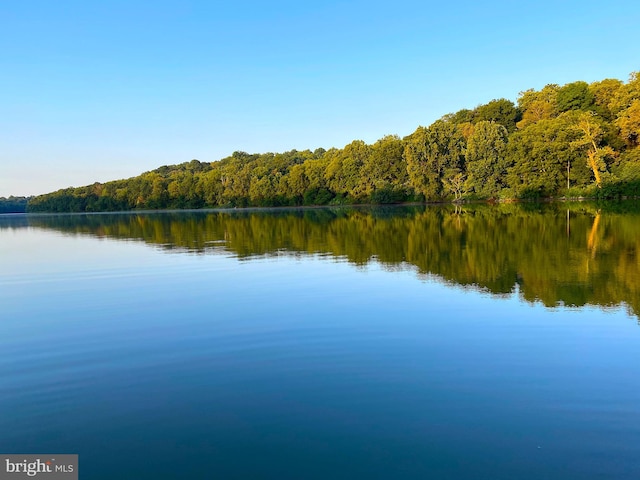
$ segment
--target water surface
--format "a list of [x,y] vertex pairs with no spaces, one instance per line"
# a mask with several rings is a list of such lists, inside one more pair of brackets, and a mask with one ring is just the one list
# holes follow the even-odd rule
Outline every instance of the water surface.
[[633,478],[640,470],[640,329],[638,325],[640,220],[634,206],[611,208],[582,205],[537,207],[340,209],[7,217],[0,220],[0,452],[79,453],[82,478],[509,478]]

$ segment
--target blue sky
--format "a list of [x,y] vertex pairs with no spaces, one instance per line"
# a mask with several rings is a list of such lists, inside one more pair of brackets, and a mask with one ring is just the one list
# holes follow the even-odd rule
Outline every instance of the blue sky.
[[0,9],[0,196],[35,194],[133,176],[160,166],[192,160],[215,161],[239,150],[255,153],[341,147],[357,138],[370,143],[387,134],[405,135],[445,114],[504,97],[515,101],[520,91],[553,83],[563,84],[577,80],[593,81],[609,78],[627,79],[630,72],[640,70],[640,14],[635,1],[590,2],[586,1],[489,2],[347,1],[306,2],[289,0],[230,2],[194,0],[169,1],[3,0]]

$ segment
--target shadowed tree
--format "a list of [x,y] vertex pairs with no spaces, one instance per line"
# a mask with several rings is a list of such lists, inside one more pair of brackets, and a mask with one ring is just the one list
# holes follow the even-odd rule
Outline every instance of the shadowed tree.
[[505,127],[493,122],[484,121],[476,124],[475,129],[467,143],[466,158],[466,163],[468,179],[466,185],[468,191],[473,191],[479,198],[487,198],[496,197],[505,186],[507,169],[506,150],[508,133]]
[[587,83],[583,81],[577,81],[566,85],[559,89],[556,97],[557,107],[560,113],[572,110],[580,110],[587,111],[593,108],[595,103],[595,98]]

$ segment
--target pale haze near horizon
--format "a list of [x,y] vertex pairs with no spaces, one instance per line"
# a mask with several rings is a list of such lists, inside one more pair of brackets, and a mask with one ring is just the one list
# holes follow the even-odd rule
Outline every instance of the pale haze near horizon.
[[428,125],[445,114],[503,97],[516,102],[519,91],[580,80],[590,82],[612,77],[626,81],[630,72],[640,70],[637,3],[629,1],[596,2],[478,2],[436,3],[400,0],[391,4],[372,1],[337,2],[250,1],[236,5],[203,1],[131,1],[87,2],[65,0],[12,2],[0,8],[0,106],[0,196],[41,194],[63,188],[130,177],[158,167],[196,159],[209,163],[239,151],[258,153],[338,147],[357,139],[372,143],[387,134],[408,135],[420,125]]

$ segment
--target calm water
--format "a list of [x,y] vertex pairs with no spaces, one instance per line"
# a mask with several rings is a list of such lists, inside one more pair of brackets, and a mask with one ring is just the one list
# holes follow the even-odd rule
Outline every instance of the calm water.
[[353,209],[29,217],[0,217],[0,453],[79,453],[81,479],[248,478],[620,479],[640,478],[640,214],[634,205],[547,207]]

